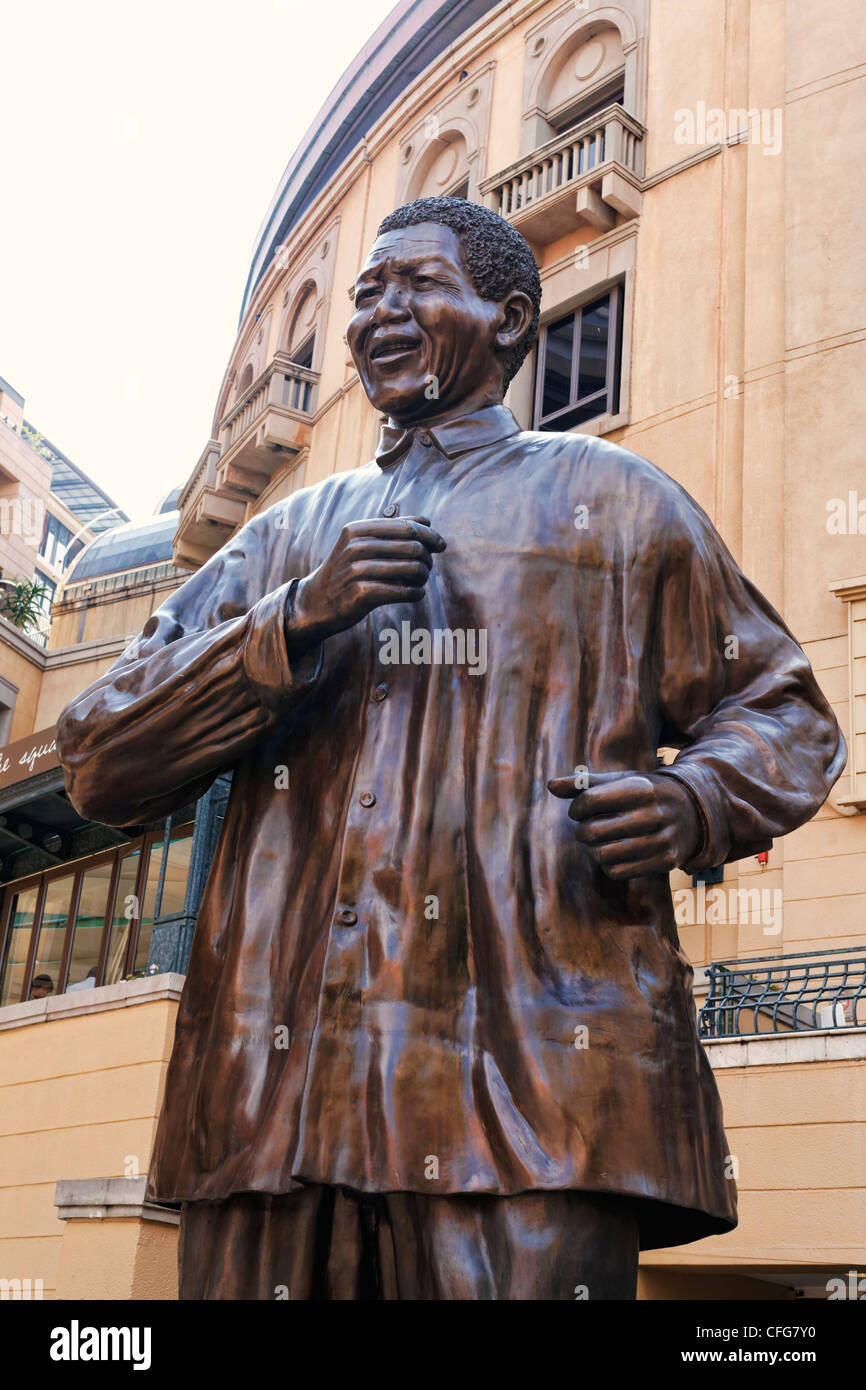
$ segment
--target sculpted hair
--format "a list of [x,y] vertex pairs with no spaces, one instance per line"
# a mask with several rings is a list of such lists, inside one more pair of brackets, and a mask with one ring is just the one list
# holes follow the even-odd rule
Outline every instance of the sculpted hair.
[[517,344],[502,355],[505,368],[504,384],[506,388],[519,369],[530,350],[537,334],[541,299],[541,284],[537,265],[530,246],[516,228],[487,207],[454,197],[427,197],[405,204],[385,217],[378,228],[377,235],[422,223],[434,223],[450,227],[459,236],[465,268],[479,296],[484,299],[504,301],[513,290],[521,291],[529,297],[533,310],[530,326]]

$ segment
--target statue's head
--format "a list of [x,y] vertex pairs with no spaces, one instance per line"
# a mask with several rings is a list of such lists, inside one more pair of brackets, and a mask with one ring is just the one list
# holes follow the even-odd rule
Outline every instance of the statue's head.
[[430,197],[407,204],[386,216],[354,286],[355,312],[347,329],[347,341],[368,398],[378,410],[405,424],[497,403],[528,353],[537,334],[541,289],[537,265],[528,243],[512,225],[488,208],[458,198]]

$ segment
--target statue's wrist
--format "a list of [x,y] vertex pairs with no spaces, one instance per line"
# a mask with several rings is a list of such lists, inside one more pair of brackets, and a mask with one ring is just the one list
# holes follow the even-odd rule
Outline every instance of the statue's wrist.
[[284,628],[288,649],[292,652],[304,652],[320,643],[326,635],[323,624],[310,612],[309,597],[309,579],[302,579],[290,590],[286,600],[284,615]]

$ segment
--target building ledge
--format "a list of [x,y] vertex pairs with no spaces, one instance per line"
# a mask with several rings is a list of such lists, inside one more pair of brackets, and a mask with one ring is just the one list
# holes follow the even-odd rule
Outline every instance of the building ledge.
[[110,985],[12,1004],[0,1008],[0,1031],[110,1010],[118,1008],[167,1000],[178,1002],[186,976],[174,973],[163,973],[135,980],[123,981]]
[[3,644],[41,669],[45,667],[46,653],[43,647],[28,636],[4,617],[0,617],[0,638]]
[[[58,667],[66,668],[72,665],[95,661],[114,660],[119,657],[138,633],[130,633],[107,637],[100,637],[76,644],[67,645],[48,649],[45,654],[45,666],[46,670]],[[121,597],[128,598],[128,593]]]
[[178,1210],[145,1201],[147,1175],[133,1178],[119,1177],[60,1180],[56,1183],[54,1200],[59,1220],[128,1219],[146,1220],[177,1227],[180,1214]]
[[734,1067],[775,1066],[781,1064],[797,1064],[826,1061],[858,1060],[866,1058],[866,1026],[779,1034],[761,1034],[738,1038],[708,1038],[702,1040],[712,1067],[718,1070]]

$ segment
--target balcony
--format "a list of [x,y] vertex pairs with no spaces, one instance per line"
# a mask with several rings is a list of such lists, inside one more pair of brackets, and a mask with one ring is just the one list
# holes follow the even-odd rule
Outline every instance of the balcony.
[[220,456],[216,468],[217,490],[221,495],[243,499],[257,498],[267,486],[273,474],[284,465],[290,455],[299,453],[309,444],[318,383],[318,374],[291,361],[285,353],[278,352],[263,373],[249,387],[224,418],[219,427]]
[[196,568],[213,554],[245,520],[246,507],[243,501],[220,493],[217,488],[217,463],[220,451],[218,442],[210,439],[178,501],[180,518],[174,542],[175,563],[183,567]]
[[699,1016],[700,1034],[704,1039],[860,1027],[866,1026],[866,956],[862,949],[841,948],[809,953],[793,953],[774,958],[762,957],[746,958],[726,963],[715,962],[708,967],[709,994]]
[[480,186],[486,204],[517,227],[530,242],[545,246],[587,223],[602,232],[614,227],[617,213],[629,219],[640,213],[644,128],[618,104],[614,104],[564,132]]

